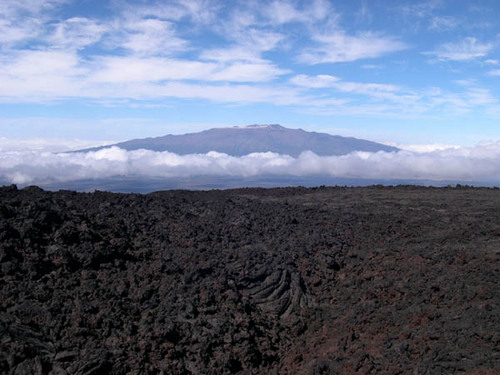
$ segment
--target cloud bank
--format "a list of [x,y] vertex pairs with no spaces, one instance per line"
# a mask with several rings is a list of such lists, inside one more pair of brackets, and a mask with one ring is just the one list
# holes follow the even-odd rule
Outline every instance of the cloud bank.
[[391,153],[381,152],[372,153],[364,152],[355,152],[347,155],[322,157],[308,151],[295,158],[270,152],[250,154],[242,157],[236,157],[216,152],[204,154],[178,155],[173,153],[144,150],[127,151],[116,147],[112,147],[94,152],[78,153],[59,153],[40,151],[0,151],[0,181],[22,185],[59,181],[76,181],[84,179],[104,179],[122,176],[138,178],[177,178],[199,176],[256,177],[263,176],[279,176],[302,177],[323,175],[328,177],[359,178],[386,180],[396,179],[450,181],[480,181],[492,183],[500,180],[500,142],[479,145],[471,148],[453,148],[428,152],[416,152],[405,150]]

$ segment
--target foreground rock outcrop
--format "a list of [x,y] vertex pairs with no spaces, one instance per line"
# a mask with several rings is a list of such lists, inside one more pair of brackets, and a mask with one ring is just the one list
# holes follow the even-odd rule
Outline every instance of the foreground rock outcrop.
[[19,191],[15,186],[0,188],[0,374],[358,374],[500,374],[500,189],[392,187],[248,189],[204,192],[170,191],[141,195],[104,193],[47,192],[32,186]]

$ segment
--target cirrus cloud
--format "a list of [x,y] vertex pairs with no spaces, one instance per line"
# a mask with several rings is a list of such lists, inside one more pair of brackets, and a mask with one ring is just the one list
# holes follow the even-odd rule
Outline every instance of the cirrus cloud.
[[341,31],[337,31],[329,34],[319,34],[312,37],[319,45],[300,54],[298,57],[299,62],[313,65],[324,63],[353,62],[357,60],[380,57],[389,53],[400,51],[409,48],[407,44],[400,41],[393,37],[382,36],[371,32],[366,32],[355,35],[349,35]]
[[439,46],[433,51],[424,54],[434,55],[440,60],[463,61],[478,59],[487,56],[494,48],[494,43],[482,43],[473,37],[468,37],[457,43],[446,43]]

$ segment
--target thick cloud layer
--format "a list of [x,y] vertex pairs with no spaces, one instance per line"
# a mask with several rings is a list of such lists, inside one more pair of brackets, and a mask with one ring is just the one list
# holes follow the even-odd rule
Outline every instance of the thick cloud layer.
[[375,153],[357,152],[342,156],[320,157],[311,152],[303,152],[298,158],[272,153],[254,153],[239,158],[215,152],[205,154],[179,155],[168,152],[157,152],[146,150],[127,151],[116,147],[85,153],[58,153],[38,151],[12,151],[5,150],[0,152],[0,181],[18,184],[33,184],[51,181],[71,181],[83,179],[102,179],[120,176],[134,176],[138,178],[155,177],[169,178],[199,176],[220,176],[243,177],[273,176],[311,176],[324,175],[330,177],[384,179],[480,181],[493,183],[500,180],[500,143],[489,143],[470,148],[457,148],[418,153],[410,151],[402,151],[393,153],[379,152]]

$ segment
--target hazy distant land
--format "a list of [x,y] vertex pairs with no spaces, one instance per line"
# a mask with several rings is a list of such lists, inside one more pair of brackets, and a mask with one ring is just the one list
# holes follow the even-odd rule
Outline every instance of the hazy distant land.
[[105,190],[119,192],[148,192],[167,189],[199,189],[251,187],[313,186],[328,185],[364,186],[378,184],[389,185],[408,184],[441,186],[454,185],[495,186],[500,185],[498,174],[498,145],[488,145],[467,149],[447,149],[425,152],[413,152],[365,140],[286,128],[279,125],[252,125],[244,127],[217,128],[195,133],[140,139],[93,148],[69,152],[53,152],[19,151],[5,152],[1,159],[0,184],[7,185],[14,183],[20,186],[37,185],[49,190],[68,189],[80,191]]

